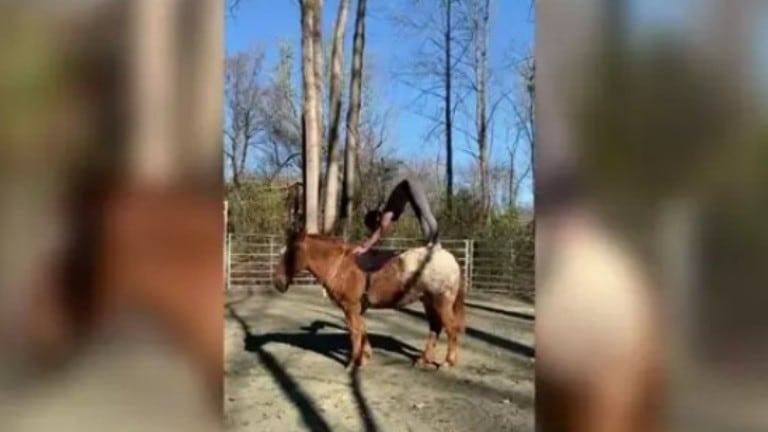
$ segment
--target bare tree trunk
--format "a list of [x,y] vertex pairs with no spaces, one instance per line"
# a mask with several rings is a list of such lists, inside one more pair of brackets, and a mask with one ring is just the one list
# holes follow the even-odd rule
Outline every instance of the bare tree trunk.
[[451,29],[452,25],[451,20],[451,10],[452,0],[445,0],[445,20],[444,45],[445,52],[444,75],[445,89],[444,102],[446,157],[446,204],[449,214],[452,210],[453,182],[453,157],[452,134],[452,114],[451,91]]
[[241,187],[240,175],[236,158],[233,153],[232,155],[228,155],[229,162],[232,169],[232,183],[235,190],[239,190]]
[[307,172],[306,165],[305,161],[307,160],[307,125],[306,120],[305,113],[301,113],[301,136],[302,144],[301,148],[302,166],[302,184],[306,189],[307,179]]
[[489,177],[489,160],[487,104],[487,59],[490,0],[473,0],[472,7],[472,22],[474,45],[474,69],[476,84],[476,124],[478,148],[480,177],[480,184],[483,213],[486,217],[490,216],[491,200],[491,191]]
[[318,145],[317,154],[317,174],[315,179],[317,186],[317,208],[315,217],[319,226],[321,222],[320,216],[321,206],[320,196],[321,190],[322,163],[321,160],[323,150],[325,133],[324,134],[325,122],[323,111],[323,77],[324,79],[323,67],[325,54],[322,41],[322,26],[323,0],[313,0],[315,9],[313,16],[314,21],[312,30],[313,56],[313,64],[315,91],[315,107],[317,122]]
[[515,186],[515,153],[509,150],[510,166],[509,170],[508,187],[508,200],[507,204],[508,208],[512,208],[516,203],[517,193],[517,189]]
[[365,18],[366,0],[358,0],[357,11],[356,15],[350,85],[350,100],[347,115],[347,126],[345,156],[342,218],[345,220],[345,237],[349,234],[353,212],[353,208],[355,192],[355,169],[357,162],[357,153],[359,138],[359,125],[361,106],[363,65],[365,37]]
[[316,62],[321,53],[316,53],[315,38],[320,35],[320,29],[316,29],[317,15],[321,6],[321,0],[303,0],[301,6],[303,95],[304,131],[304,159],[303,163],[304,179],[304,201],[305,227],[308,233],[318,233],[318,205],[321,129],[320,125],[321,121],[319,105],[319,97],[316,67]]
[[535,88],[535,58],[531,60],[531,65],[528,78],[527,90],[529,95],[528,106],[528,112],[530,131],[530,141],[529,146],[531,178],[536,179],[535,173],[536,167],[535,161],[536,159],[536,127],[535,104],[536,93]]
[[344,41],[349,4],[349,0],[340,0],[335,27],[331,59],[331,72],[329,90],[329,96],[330,122],[328,136],[328,154],[325,184],[325,200],[324,207],[323,232],[327,233],[334,229],[337,216],[337,207],[339,183],[339,152],[338,147],[341,112],[341,94]]

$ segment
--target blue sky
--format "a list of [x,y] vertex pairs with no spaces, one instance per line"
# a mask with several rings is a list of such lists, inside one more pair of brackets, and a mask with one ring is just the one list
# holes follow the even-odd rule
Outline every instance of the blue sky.
[[[398,33],[388,18],[387,6],[397,2],[370,0],[368,4],[366,35],[367,66],[372,66],[377,100],[393,111],[391,147],[401,158],[413,160],[433,160],[444,153],[440,141],[425,142],[424,136],[431,126],[429,121],[417,115],[409,105],[416,95],[415,91],[403,85],[393,76],[393,72],[410,58],[409,54],[420,41],[407,38]],[[290,41],[297,49],[300,45],[299,9],[296,0],[241,0],[240,7],[226,18],[226,51],[232,53],[258,45],[264,47],[266,66],[271,69],[277,55],[277,43],[282,40]],[[491,35],[489,42],[489,60],[491,68],[498,68],[496,75],[507,86],[512,86],[513,70],[501,66],[533,52],[534,22],[529,0],[497,0],[492,2]],[[507,134],[514,136],[514,129],[501,119],[511,115],[502,111],[492,139],[492,158],[497,157],[507,160],[505,142]],[[326,0],[323,11],[323,35],[325,44],[332,32],[338,0]],[[465,151],[454,151],[456,170],[469,166],[472,159]],[[345,49],[350,51],[356,1],[352,1],[347,31],[347,41]],[[522,186],[521,203],[531,204],[530,183]],[[455,132],[458,148],[469,148],[472,144]],[[501,90],[492,89],[489,97],[492,101]],[[525,156],[521,154],[517,163],[522,164]],[[426,106],[426,110],[438,109],[438,106]],[[296,71],[300,71],[297,54]]]

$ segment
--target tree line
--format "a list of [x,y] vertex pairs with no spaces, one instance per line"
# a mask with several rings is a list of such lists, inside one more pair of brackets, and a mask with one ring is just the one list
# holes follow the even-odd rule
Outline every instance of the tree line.
[[[534,60],[530,55],[512,59],[499,68],[489,63],[489,44],[492,10],[492,0],[451,0],[390,3],[386,18],[399,30],[421,42],[392,78],[415,91],[415,104],[428,103],[440,108],[440,113],[418,113],[432,124],[423,139],[441,141],[445,160],[403,161],[395,156],[391,141],[392,107],[381,103],[370,62],[376,55],[366,52],[367,0],[357,0],[352,11],[352,0],[339,0],[332,33],[324,45],[322,26],[323,0],[299,0],[298,24],[301,31],[300,48],[281,41],[276,63],[269,71],[264,65],[264,49],[258,46],[229,56],[226,61],[225,159],[228,177],[227,192],[236,230],[274,232],[280,229],[279,201],[285,185],[302,178],[305,225],[308,231],[351,236],[360,235],[362,212],[381,203],[399,175],[406,173],[421,180],[435,206],[444,235],[477,235],[519,224],[517,201],[522,185],[532,177],[534,133]],[[509,160],[491,160],[490,150],[494,136],[493,127],[507,126],[502,145]],[[458,150],[471,155],[472,166],[456,168],[454,159]],[[416,234],[419,228],[404,218],[396,233],[404,235]],[[300,92],[295,86],[294,55],[300,54]],[[514,83],[502,89],[499,77],[506,75]],[[352,47],[345,47],[346,32],[352,31]],[[457,137],[470,145],[457,146]],[[345,53],[350,50],[349,62],[345,62]]]

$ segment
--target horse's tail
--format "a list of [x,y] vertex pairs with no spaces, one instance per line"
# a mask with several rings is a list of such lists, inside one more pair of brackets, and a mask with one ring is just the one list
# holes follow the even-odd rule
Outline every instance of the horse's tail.
[[455,299],[453,305],[453,313],[456,320],[459,326],[460,331],[464,331],[466,326],[465,311],[465,289],[466,291],[465,283],[463,277],[462,277],[459,283],[459,288]]

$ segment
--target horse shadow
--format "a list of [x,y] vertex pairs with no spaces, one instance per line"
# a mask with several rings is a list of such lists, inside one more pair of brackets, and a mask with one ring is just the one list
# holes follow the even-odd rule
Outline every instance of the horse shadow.
[[[348,333],[318,334],[319,331],[327,327],[339,330],[347,330],[343,327],[327,321],[317,320],[302,328],[303,333],[271,333],[260,335],[254,335],[244,319],[228,306],[231,317],[238,322],[245,334],[244,343],[246,351],[257,354],[264,365],[273,375],[284,392],[298,408],[304,423],[309,429],[324,432],[331,432],[331,428],[317,409],[314,403],[301,388],[300,384],[291,378],[276,359],[263,346],[269,343],[283,343],[318,353],[342,364],[346,364],[344,354],[349,351],[349,340]],[[380,430],[374,418],[372,410],[362,392],[358,368],[350,372],[350,387],[363,423],[365,432],[376,432]],[[372,348],[394,352],[415,359],[417,350],[411,346],[391,337],[374,334],[368,334]]]
[[[301,332],[275,332],[258,335],[249,332],[244,337],[244,349],[249,352],[260,352],[265,345],[272,343],[281,343],[319,354],[342,365],[346,365],[350,356],[351,341],[346,328],[332,322],[321,320],[315,320],[309,325],[300,328]],[[390,336],[373,333],[366,333],[373,351],[383,351],[406,358],[409,362],[414,363],[421,356],[421,351],[411,345]],[[320,331],[327,328],[344,331],[343,332],[321,333]]]
[[[321,432],[331,432],[332,429],[320,412],[313,401],[298,382],[294,380],[275,357],[270,353],[257,345],[252,352],[257,355],[260,361],[273,377],[285,396],[290,399],[300,413],[303,424],[310,430],[315,430]],[[246,341],[252,336],[250,327],[244,318],[235,311],[230,303],[226,307],[232,319],[236,321],[246,335]]]

